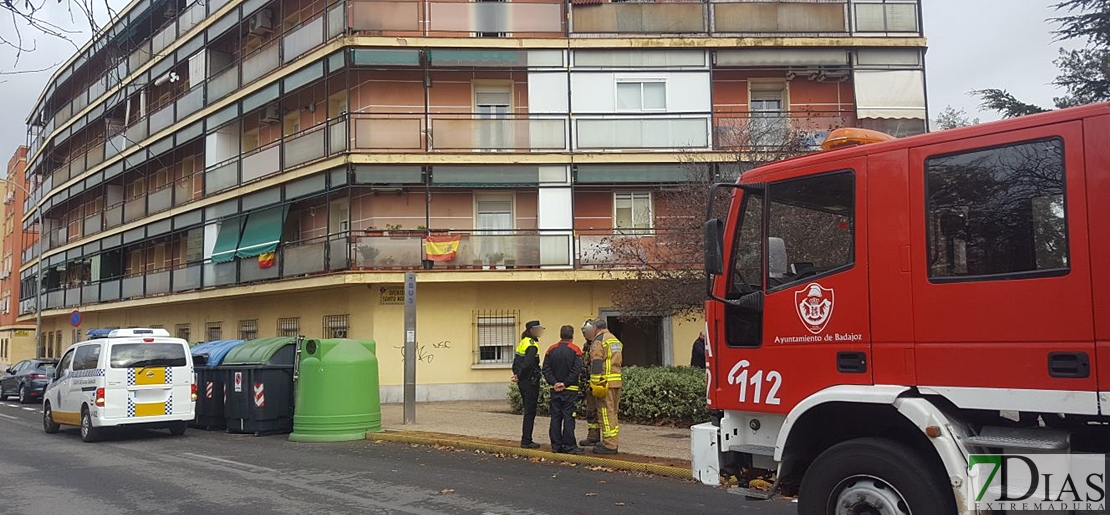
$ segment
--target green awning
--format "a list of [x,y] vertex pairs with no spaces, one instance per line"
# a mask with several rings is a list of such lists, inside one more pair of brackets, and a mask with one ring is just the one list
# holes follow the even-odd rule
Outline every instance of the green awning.
[[274,252],[278,246],[288,206],[280,206],[252,213],[248,215],[235,256],[241,258],[255,257],[263,253]]
[[243,217],[235,217],[223,221],[220,226],[212,254],[212,261],[216,263],[225,263],[233,260],[241,237]]

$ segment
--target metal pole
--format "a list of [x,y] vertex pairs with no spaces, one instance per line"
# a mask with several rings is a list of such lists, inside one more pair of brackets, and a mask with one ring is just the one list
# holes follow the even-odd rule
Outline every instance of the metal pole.
[[417,355],[416,332],[416,272],[405,272],[405,286],[404,329],[405,333],[404,344],[404,411],[403,424],[416,424],[416,369]]

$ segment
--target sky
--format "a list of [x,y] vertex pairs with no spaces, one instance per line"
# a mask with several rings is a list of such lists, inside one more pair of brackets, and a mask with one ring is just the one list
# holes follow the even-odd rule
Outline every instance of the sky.
[[[1007,89],[1021,100],[1051,107],[1053,97],[1061,94],[1051,83],[1057,72],[1052,62],[1061,45],[1053,41],[1054,25],[1046,21],[1055,14],[1049,6],[1057,0],[923,0],[924,30],[929,42],[926,69],[930,117],[934,116],[946,106],[950,105],[984,121],[996,119],[996,113],[979,112],[977,99],[968,94],[970,90],[995,87]],[[71,44],[24,27],[21,33],[25,40],[33,40],[35,51],[22,54],[17,64],[14,49],[0,45],[0,101],[4,107],[0,128],[0,162],[4,162],[26,138],[25,121],[36,99],[55,68],[69,58],[76,50]],[[71,30],[84,30],[71,36],[80,45],[89,38],[86,19],[70,12],[70,0],[45,3],[43,18]],[[14,33],[11,21],[5,13],[0,18],[0,38],[9,39]],[[121,0],[107,0],[116,8],[127,4]],[[10,72],[43,69],[48,71],[14,74]]]

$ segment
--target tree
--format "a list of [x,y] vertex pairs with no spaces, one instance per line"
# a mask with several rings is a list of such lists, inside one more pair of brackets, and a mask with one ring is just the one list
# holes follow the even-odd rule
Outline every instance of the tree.
[[[54,3],[43,0],[0,0],[0,16],[6,28],[0,32],[0,48],[6,47],[15,55],[10,68],[0,70],[0,76],[41,72],[52,69],[63,61],[51,62],[56,56],[50,56],[43,62],[50,63],[44,66],[37,66],[33,69],[18,68],[24,54],[35,52],[39,47],[37,36],[42,36],[63,41],[75,50],[79,49],[85,36],[98,33],[117,12],[114,8],[117,0],[58,0]],[[58,23],[51,20],[55,17],[69,17],[70,23]],[[47,13],[48,7],[56,10]]]
[[979,124],[979,118],[971,119],[964,109],[957,109],[949,105],[944,108],[933,123],[933,129],[938,130],[946,130]]
[[693,154],[681,163],[685,178],[682,182],[656,191],[654,196],[656,215],[653,230],[618,229],[595,250],[603,256],[596,256],[627,270],[613,273],[622,276],[613,294],[613,303],[625,316],[633,319],[645,316],[672,316],[694,319],[700,316],[705,301],[706,279],[703,270],[703,254],[702,227],[707,214],[707,200],[713,196],[716,217],[725,218],[732,192],[724,188],[713,188],[716,182],[733,182],[744,172],[762,164],[801,155],[816,149],[819,135],[833,127],[846,125],[846,119],[808,118],[801,112],[796,119],[777,115],[765,117],[749,116],[734,119],[717,129],[717,144],[730,154],[727,161],[715,161]]
[[[1074,50],[1060,49],[1060,56],[1053,61],[1061,72],[1052,83],[1065,91],[1065,95],[1054,99],[1054,108],[1058,109],[1110,100],[1110,0],[1064,0],[1052,7],[1066,15],[1049,20],[1061,24],[1055,32],[1057,41],[1072,40],[1085,40],[1087,47]],[[981,99],[981,108],[998,112],[1008,118],[1044,112],[1049,109],[1019,100],[1004,89],[989,88],[971,91]]]

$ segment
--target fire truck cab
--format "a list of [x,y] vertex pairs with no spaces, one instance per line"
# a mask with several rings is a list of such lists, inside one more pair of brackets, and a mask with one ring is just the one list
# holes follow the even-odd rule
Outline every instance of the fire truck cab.
[[[693,474],[705,484],[719,485],[722,475],[739,477],[742,495],[765,498],[778,494],[797,495],[801,515],[982,513],[967,493],[968,455],[990,453],[1102,454],[1110,451],[1110,171],[1110,104],[1100,104],[924,135],[827,151],[760,167],[742,175],[737,184],[717,185],[732,191],[726,215],[711,206],[705,232],[707,276],[707,402],[715,421],[692,427]],[[761,476],[774,484],[769,492],[746,487],[749,479]]]

